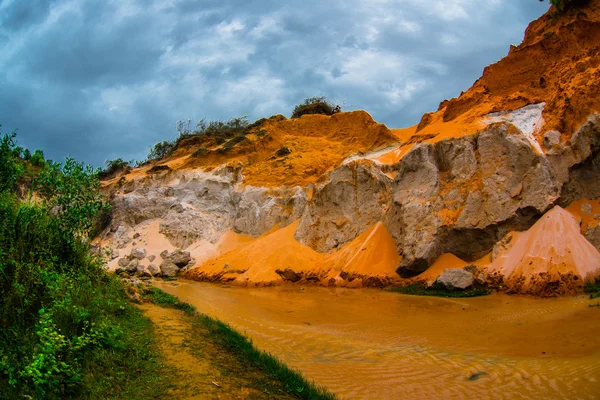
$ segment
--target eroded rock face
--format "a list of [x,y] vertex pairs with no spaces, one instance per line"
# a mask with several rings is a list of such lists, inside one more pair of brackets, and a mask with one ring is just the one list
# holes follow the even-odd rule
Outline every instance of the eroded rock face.
[[130,181],[112,196],[114,214],[110,229],[110,238],[121,248],[130,241],[129,234],[131,228],[147,220],[160,219],[159,232],[167,237],[175,247],[184,248],[199,240],[217,241],[224,232],[233,229],[240,233],[258,236],[269,230],[276,224],[284,227],[302,216],[308,198],[305,190],[298,187],[275,189],[259,188],[239,185],[240,169],[225,167],[211,172],[191,171],[177,171],[169,174],[145,176],[141,179]]
[[442,140],[433,144],[425,143],[418,144],[396,164],[390,168],[397,173],[393,180],[381,172],[381,167],[376,162],[344,165],[332,172],[325,183],[317,187],[296,232],[297,239],[321,252],[329,251],[345,244],[372,223],[381,220],[392,235],[402,258],[398,271],[402,276],[413,276],[425,270],[441,253],[450,252],[470,262],[484,255],[510,230],[526,230],[546,211],[559,202],[569,202],[583,197],[594,198],[600,196],[600,140],[598,115],[593,115],[573,137],[571,145],[552,142],[552,150],[546,154],[541,152],[526,135],[510,124],[504,123],[494,124],[472,136]]
[[586,239],[600,251],[600,225],[597,225],[593,227],[589,227],[583,232]]
[[[200,239],[215,243],[228,229],[257,237],[277,225],[282,228],[300,218],[294,237],[319,252],[328,252],[342,247],[379,221],[383,222],[393,239],[401,258],[397,272],[404,277],[413,276],[425,270],[443,253],[451,253],[467,261],[472,261],[488,253],[508,232],[528,229],[548,210],[558,204],[564,206],[584,197],[592,199],[600,196],[600,116],[595,114],[566,142],[555,134],[548,135],[544,149],[533,139],[509,123],[495,123],[473,135],[415,144],[397,163],[384,165],[367,158],[349,161],[333,170],[315,187],[270,189],[243,186],[243,169],[227,167],[210,172],[187,170],[149,176],[126,184],[112,197],[115,213],[110,230],[113,241],[119,245],[127,243],[132,228],[141,221],[160,218],[159,230],[176,248],[184,248]],[[160,270],[168,276],[177,273],[172,266],[186,268],[191,261],[175,263],[166,254]],[[600,246],[597,231],[591,230],[584,233],[595,246]],[[118,264],[124,268],[128,268],[133,254]]]
[[391,203],[391,195],[389,183],[389,178],[373,165],[358,162],[341,166],[332,172],[327,183],[316,189],[309,207],[303,215],[299,226],[295,234],[296,239],[312,247],[319,252],[326,252],[350,241],[384,217],[384,208]]

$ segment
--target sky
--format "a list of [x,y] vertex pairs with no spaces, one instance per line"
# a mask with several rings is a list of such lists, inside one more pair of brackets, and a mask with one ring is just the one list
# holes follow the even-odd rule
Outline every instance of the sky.
[[244,115],[251,121],[275,114],[290,116],[294,106],[308,97],[323,96],[346,110],[363,109],[390,128],[416,125],[423,113],[437,109],[440,102],[457,96],[481,76],[483,68],[507,55],[510,45],[520,43],[528,23],[542,15],[550,6],[537,0],[345,0],[287,0],[0,0],[0,122],[4,133],[17,129],[19,146],[43,149],[46,157],[61,162],[67,155],[98,167],[109,159],[144,160],[153,143],[176,138],[178,120],[221,120]]

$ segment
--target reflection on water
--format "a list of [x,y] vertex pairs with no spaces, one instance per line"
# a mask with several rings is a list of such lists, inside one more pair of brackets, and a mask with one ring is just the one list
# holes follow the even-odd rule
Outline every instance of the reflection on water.
[[250,336],[257,347],[276,355],[289,365],[300,370],[309,378],[347,399],[486,398],[571,398],[591,399],[600,397],[600,307],[588,307],[595,302],[584,296],[546,300],[496,295],[472,299],[447,299],[401,295],[376,290],[287,286],[254,289],[220,286],[202,283],[180,281],[176,282],[156,282],[156,286],[196,306],[199,311],[228,323]]

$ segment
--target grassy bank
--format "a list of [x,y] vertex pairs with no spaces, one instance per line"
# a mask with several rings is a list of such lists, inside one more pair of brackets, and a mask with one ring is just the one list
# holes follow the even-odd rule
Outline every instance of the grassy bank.
[[316,400],[321,399],[335,399],[335,396],[324,388],[307,381],[300,373],[288,367],[278,359],[268,353],[259,350],[254,347],[250,339],[236,331],[228,325],[220,321],[199,313],[190,305],[181,301],[175,297],[156,288],[144,289],[142,293],[145,300],[164,307],[171,307],[184,311],[192,321],[196,328],[194,332],[197,340],[206,340],[215,344],[226,353],[232,355],[242,369],[249,370],[254,369],[261,372],[264,377],[254,381],[255,388],[263,393],[269,393],[273,395],[284,394],[295,398]]
[[[73,398],[150,399],[168,392],[168,375],[157,373],[163,366],[155,343],[152,324],[128,300],[121,282],[105,273],[101,258],[90,252],[89,239],[98,215],[108,209],[98,192],[99,182],[94,170],[70,159],[61,164],[37,159],[35,175],[23,177],[32,161],[22,157],[23,150],[18,148],[13,134],[0,135],[0,399],[44,399]],[[30,201],[29,193],[24,193],[23,186],[35,192],[36,202]]]
[[432,296],[450,298],[461,298],[476,297],[488,295],[491,293],[488,289],[481,287],[474,287],[464,290],[451,288],[447,288],[442,285],[435,285],[428,287],[425,283],[417,282],[406,285],[389,288],[388,291],[402,294],[424,296]]

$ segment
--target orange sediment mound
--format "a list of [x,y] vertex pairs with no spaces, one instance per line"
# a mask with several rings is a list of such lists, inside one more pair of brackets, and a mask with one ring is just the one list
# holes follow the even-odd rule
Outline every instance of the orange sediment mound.
[[190,252],[191,257],[198,263],[208,260],[242,247],[256,240],[252,236],[240,234],[230,230],[223,234],[216,243],[210,243],[209,241],[203,240],[191,244],[186,250]]
[[[393,239],[383,224],[379,222],[335,253],[329,254],[318,253],[295,239],[294,234],[299,221],[259,238],[247,245],[207,261],[186,273],[184,277],[195,280],[224,281],[246,286],[261,286],[281,283],[285,280],[297,281],[303,279],[327,284],[333,279],[335,285],[362,286],[367,278],[377,278],[379,285],[399,277],[395,271],[400,261]],[[373,280],[368,285],[375,285]]]
[[378,275],[390,277],[397,277],[396,270],[401,260],[393,239],[382,222],[377,222],[374,226],[364,232],[341,249],[326,258],[323,269],[332,269],[339,272],[343,271],[352,274],[368,276]]
[[298,242],[293,236],[298,224],[298,221],[270,234],[264,235],[247,245],[222,255],[203,264],[185,273],[186,278],[201,280],[217,280],[232,281],[237,284],[244,285],[267,285],[284,282],[276,270],[292,269],[297,272],[310,270],[322,260],[322,256],[309,247]]
[[510,291],[540,295],[548,295],[565,294],[580,291],[585,280],[593,279],[600,274],[600,254],[596,248],[586,240],[581,233],[579,224],[571,214],[558,206],[548,212],[531,228],[527,232],[512,233],[513,237],[507,248],[498,254],[487,270],[492,273],[496,273],[504,277],[505,283]]
[[436,259],[436,260],[427,270],[411,279],[418,281],[435,281],[436,278],[447,269],[456,268],[463,268],[469,264],[469,263],[450,253],[445,253]]

